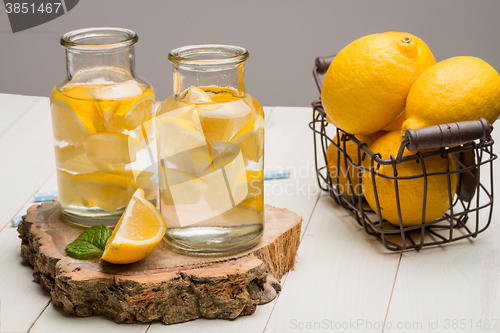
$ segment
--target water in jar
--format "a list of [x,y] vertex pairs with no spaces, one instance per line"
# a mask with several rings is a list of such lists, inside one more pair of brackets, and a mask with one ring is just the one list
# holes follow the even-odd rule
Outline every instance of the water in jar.
[[134,165],[147,153],[142,137],[143,124],[152,118],[154,107],[154,93],[151,87],[131,80],[118,83],[113,82],[93,83],[70,83],[62,87],[53,89],[51,96],[51,106],[58,184],[58,198],[63,217],[72,222],[86,226],[105,223],[113,226],[120,217],[137,187],[146,188],[146,193],[152,201],[155,195],[151,185],[151,180],[154,172],[146,170],[134,169]]
[[171,97],[164,101],[157,111],[155,119],[157,135],[158,167],[160,190],[160,210],[168,225],[165,240],[175,248],[199,254],[212,254],[234,252],[257,243],[263,230],[264,193],[263,187],[264,115],[261,105],[249,94],[240,97],[233,89],[213,87],[190,87],[178,98]]

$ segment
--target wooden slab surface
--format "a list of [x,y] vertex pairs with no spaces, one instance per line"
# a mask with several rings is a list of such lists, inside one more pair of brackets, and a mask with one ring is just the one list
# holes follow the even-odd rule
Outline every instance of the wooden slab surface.
[[18,228],[22,240],[21,253],[23,259],[34,267],[33,276],[51,295],[54,305],[61,307],[67,312],[80,316],[103,315],[117,322],[148,322],[160,320],[167,324],[182,322],[202,317],[211,318],[233,319],[239,316],[253,313],[257,305],[271,301],[280,289],[279,281],[284,274],[293,268],[300,239],[301,218],[290,211],[265,205],[265,232],[259,244],[250,250],[235,255],[223,257],[204,257],[184,255],[170,250],[163,242],[149,256],[137,263],[126,265],[113,265],[98,259],[85,261],[67,257],[64,247],[81,233],[82,229],[62,222],[57,201],[31,206]]

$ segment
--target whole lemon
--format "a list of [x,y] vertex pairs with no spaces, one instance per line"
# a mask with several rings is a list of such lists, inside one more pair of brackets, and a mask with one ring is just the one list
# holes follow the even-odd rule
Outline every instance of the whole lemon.
[[453,122],[476,120],[480,118],[486,118],[492,125],[500,113],[500,76],[494,68],[484,61],[476,57],[460,56],[444,60],[431,67],[416,80],[409,92],[406,104],[406,114],[407,120],[403,123],[402,131]]
[[[345,150],[343,153],[339,153],[335,145],[331,144],[328,146],[326,154],[328,170],[329,170],[333,185],[337,187],[337,190],[347,198],[355,198],[362,192],[362,188],[359,185],[359,179],[358,175],[361,170],[357,168],[349,161],[352,161],[356,166],[358,163],[358,147],[352,140],[346,140],[345,145]],[[356,135],[356,138],[361,142],[365,142],[368,147],[378,138],[385,134],[385,132],[381,131],[368,135]],[[348,156],[347,162],[344,162],[344,153]],[[343,141],[340,139],[340,148],[343,149]],[[334,137],[333,142],[337,143],[337,136]],[[352,189],[349,185],[347,176],[348,174]],[[347,163],[347,170],[346,172],[345,163]],[[338,176],[338,184],[337,181],[337,174]]]
[[369,35],[358,39],[345,47],[339,52],[330,65],[323,82],[321,96],[324,109],[327,115],[327,121],[351,134],[369,134],[379,131],[394,121],[404,110],[406,98],[412,84],[422,72],[436,63],[434,56],[426,44],[416,36],[407,33],[391,32]]
[[[424,177],[410,179],[398,179],[398,185],[402,222],[403,226],[421,225],[422,221],[424,190]],[[429,222],[441,217],[450,207],[448,187],[448,179],[446,175],[427,175],[426,207],[424,221]],[[375,175],[375,181],[382,218],[394,225],[399,226],[399,220],[396,199],[396,192],[394,180]],[[382,159],[390,159],[391,154],[396,158],[401,142],[400,131],[394,131],[386,134],[374,142],[370,149],[381,154]],[[406,177],[423,175],[422,162],[408,161],[397,165],[397,177]],[[377,213],[377,208],[374,193],[371,173],[364,171],[362,180],[365,198],[372,209]],[[447,160],[439,156],[429,158],[424,158],[426,174],[446,172]],[[392,165],[381,165],[377,173],[388,176],[394,176],[394,171]],[[456,174],[450,175],[451,196],[453,200],[457,181]],[[453,161],[450,157],[448,161],[450,172],[455,170]],[[370,169],[370,159],[366,158],[363,162],[365,168]],[[406,150],[404,156],[412,155],[417,152],[410,152]]]
[[383,127],[383,131],[389,132],[397,130],[401,130],[402,126],[402,125],[406,119],[406,113],[404,110],[403,113],[397,117],[394,121],[384,128]]

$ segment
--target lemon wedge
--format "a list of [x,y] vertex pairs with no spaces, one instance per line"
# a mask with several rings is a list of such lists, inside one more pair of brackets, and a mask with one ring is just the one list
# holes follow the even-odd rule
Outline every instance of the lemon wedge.
[[122,132],[125,130],[133,130],[137,128],[147,121],[151,119],[154,111],[155,97],[152,88],[147,90],[141,95],[135,98],[129,98],[121,100],[114,110],[110,106],[110,110],[106,114],[104,109],[103,111],[105,120],[106,120],[106,126],[109,130],[117,132]]
[[155,207],[145,198],[144,193],[142,189],[138,189],[133,195],[124,212],[107,243],[103,254],[102,259],[110,263],[117,264],[127,264],[139,261],[144,258],[157,247],[165,233],[166,229],[166,223]]
[[223,104],[206,104],[196,106],[204,133],[208,141],[212,143],[221,143],[228,142],[233,133],[235,120],[231,110],[227,110],[227,108],[223,108]]
[[64,207],[73,206],[82,207],[87,207],[87,203],[85,203],[81,196],[77,193],[76,189],[72,185],[71,179],[74,175],[67,172],[61,170],[57,170],[58,199],[60,204]]
[[182,205],[195,204],[199,202],[201,197],[207,189],[208,185],[206,181],[189,173],[173,169],[161,167],[159,171],[160,183],[160,191],[162,191],[162,198],[165,205]]
[[115,111],[120,103],[120,101],[112,100],[99,100],[94,103],[99,114],[105,121],[109,121],[109,120],[113,115]]
[[244,198],[238,202],[235,201],[235,204],[252,208],[260,212],[264,211],[263,210],[263,171],[253,171],[247,170],[245,174],[240,178],[238,182],[233,191],[233,196],[241,192],[246,194]]
[[64,141],[81,146],[87,135],[96,133],[96,127],[93,122],[98,123],[101,119],[93,101],[86,100],[74,99],[67,97],[58,91],[54,91],[51,101],[52,118],[55,138],[58,141]]
[[167,112],[164,116],[160,116],[157,120],[157,125],[156,125],[158,157],[161,159],[201,146],[206,145],[205,137],[202,131],[196,128],[193,122],[184,119],[173,117],[169,117]]
[[131,197],[134,192],[139,188],[141,188],[144,190],[146,198],[149,200],[153,200],[156,198],[157,192],[154,188],[152,179],[155,173],[150,171],[144,170],[130,170],[119,169],[115,170],[107,171],[107,173],[127,177],[130,181],[129,188],[127,194],[127,198]]
[[136,155],[139,148],[139,142],[135,139],[126,134],[110,132],[102,132],[87,136],[83,144],[88,157],[92,161],[105,164],[127,164],[136,161]]
[[238,212],[233,219],[240,220],[244,223],[255,221],[255,214],[262,214],[264,210],[264,175],[263,171],[246,170],[246,178],[241,178],[239,186],[248,188],[248,194],[245,199],[238,204],[235,212]]
[[254,98],[250,95],[248,93],[243,100],[250,108],[256,110],[259,115],[263,117],[264,117],[264,112],[262,107],[260,103]]
[[257,116],[238,131],[230,141],[232,143],[237,144],[240,148],[245,159],[245,160],[249,159],[258,163],[263,154],[264,130],[264,118],[261,116]]
[[95,206],[109,212],[113,212],[121,208],[125,207],[131,194],[129,188],[130,190],[132,184],[130,178],[125,176],[100,173],[92,173],[88,174],[78,174],[70,176],[70,181],[77,192],[91,207]]
[[58,169],[62,169],[69,172],[74,173],[91,173],[99,171],[97,167],[89,160],[85,151],[83,147],[79,146],[68,145],[63,147],[55,146],[55,150],[56,164]]
[[259,171],[255,171],[247,170],[246,173],[247,182],[248,186],[249,197],[255,197],[253,196],[263,195],[264,187],[263,189],[264,174],[263,170]]
[[188,90],[183,100],[185,103],[194,104],[210,103],[213,101],[212,100],[209,94],[203,90],[194,86],[191,86]]
[[258,212],[258,213],[262,213],[264,209],[264,206],[263,193],[260,194],[255,196],[249,197],[243,201],[239,204],[239,207],[246,207],[250,209],[252,209]]
[[109,171],[110,175],[111,174],[122,176],[129,178],[132,184],[137,187],[143,188],[148,187],[152,185],[151,177],[155,175],[153,172],[145,170],[131,170],[119,169],[117,170]]

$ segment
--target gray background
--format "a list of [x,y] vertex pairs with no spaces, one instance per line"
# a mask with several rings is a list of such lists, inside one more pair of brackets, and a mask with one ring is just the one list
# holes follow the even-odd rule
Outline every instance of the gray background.
[[6,13],[2,9],[0,16],[0,93],[48,96],[52,88],[65,74],[65,61],[63,48],[59,44],[60,35],[70,30],[95,26],[114,26],[130,28],[138,33],[139,39],[136,49],[138,72],[154,85],[158,101],[167,98],[172,92],[171,66],[166,57],[170,50],[183,45],[201,43],[217,43],[234,44],[246,47],[251,54],[246,66],[246,89],[265,106],[308,106],[318,95],[311,73],[315,57],[333,54],[355,39],[368,34],[389,31],[409,32],[423,39],[430,47],[438,61],[454,56],[463,55],[478,56],[500,71],[500,1],[465,0],[428,0],[410,1],[394,0],[296,1],[248,0],[244,1],[202,0],[163,1],[157,0],[81,0],[76,7],[61,17],[37,27],[15,34],[11,32]]

